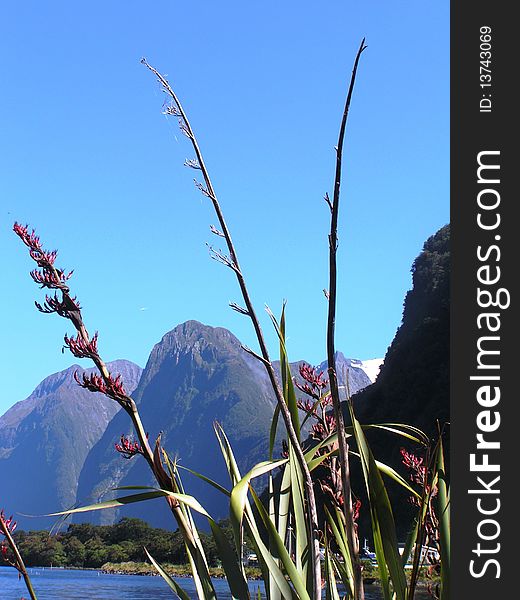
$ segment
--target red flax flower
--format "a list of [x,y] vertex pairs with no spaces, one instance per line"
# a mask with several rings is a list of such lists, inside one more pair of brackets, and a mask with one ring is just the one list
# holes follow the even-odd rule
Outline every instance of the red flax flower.
[[[415,506],[420,508],[421,512],[425,507],[424,521],[425,545],[434,547],[440,550],[440,541],[439,520],[436,513],[433,500],[438,495],[438,487],[432,479],[432,475],[425,463],[424,459],[406,451],[404,448],[401,448],[402,462],[410,470],[410,480],[421,487],[422,495],[421,501],[412,495],[409,500]],[[428,551],[424,560],[427,567],[428,565],[427,574],[439,573],[440,565],[439,559],[440,553],[436,556]],[[439,598],[432,586],[429,591],[433,597]]]
[[90,340],[86,341],[80,333],[75,337],[69,338],[66,334],[64,337],[64,341],[65,345],[76,358],[93,358],[98,356],[97,344],[98,334],[97,331]]
[[299,367],[299,371],[302,378],[312,385],[318,388],[323,389],[328,385],[328,380],[323,378],[323,372],[318,372],[316,368],[310,366],[310,365],[304,363]]
[[14,223],[13,230],[29,248],[31,252],[32,251],[42,251],[42,249],[39,238],[36,234],[34,228],[30,234],[28,230],[28,226],[23,226],[16,222]]
[[3,508],[0,512],[0,535],[4,538],[0,543],[0,552],[4,562],[17,570],[20,578],[23,577],[28,591],[32,600],[36,600],[36,596],[29,576],[22,558],[12,535],[16,528],[16,523],[12,517],[6,518]]
[[36,301],[35,304],[39,311],[47,314],[55,312],[59,315],[70,319],[70,313],[74,311],[78,311],[82,309],[76,298],[64,299],[60,301],[56,294],[53,296],[46,295],[44,304],[42,305]]
[[322,441],[328,437],[332,433],[336,431],[336,422],[335,417],[331,414],[326,414],[324,418],[319,420],[318,422],[312,425],[310,432],[310,436],[315,440]]
[[414,454],[407,452],[405,448],[400,448],[400,452],[402,456],[402,461],[405,466],[414,471],[418,469],[423,463],[423,458],[415,456]]
[[297,403],[298,408],[310,416],[314,416],[312,417],[318,418],[318,415],[315,404],[306,399],[305,401],[301,400],[298,400]]
[[41,270],[36,269],[31,272],[31,278],[42,287],[46,287],[52,289],[59,289],[68,293],[68,288],[65,282],[71,277],[72,271],[67,274],[63,269],[59,269],[54,266],[55,261],[57,257],[57,251],[48,251],[42,248],[40,240],[33,229],[30,233],[28,227],[15,223],[12,230],[18,235],[23,242],[29,249],[29,254]]
[[55,289],[69,289],[64,283],[72,276],[72,272],[66,273],[61,269],[48,269],[38,270],[36,269],[30,272],[32,279],[43,288],[44,287]]
[[17,522],[13,521],[13,517],[12,516],[8,518],[5,517],[4,510],[0,510],[0,519],[2,523],[2,527],[0,533],[3,533],[4,528],[12,534],[15,530],[17,526]]
[[12,534],[15,530],[17,525],[16,521],[13,521],[13,517],[6,518],[3,508],[0,512],[0,535],[4,535],[4,539],[0,543],[0,550],[3,560],[7,563],[16,568],[16,566],[8,557],[8,538],[6,540],[7,534],[13,535]]
[[361,506],[362,504],[360,500],[356,499],[352,509],[353,513],[353,520],[356,524],[359,518]]
[[409,468],[410,474],[410,480],[415,483],[422,486],[426,485],[427,469],[424,464],[424,460],[422,457],[418,457],[412,453],[407,452],[405,448],[401,448],[400,452],[402,456],[402,461],[405,467]]
[[61,301],[56,294],[52,296],[47,295],[44,304],[35,303],[39,311],[46,313],[55,312],[61,316],[70,319],[78,331],[82,329],[82,323],[79,303],[76,298],[70,298],[69,289],[65,282],[71,277],[73,271],[66,273],[63,269],[59,269],[54,266],[58,251],[44,251],[39,238],[33,229],[30,233],[28,227],[15,223],[13,227],[14,231],[28,248],[30,256],[37,264],[40,269],[35,269],[29,273],[33,280],[43,288],[60,290],[62,295]]
[[80,380],[80,378],[77,371],[74,372],[74,377],[78,385],[92,392],[99,392],[117,401],[127,400],[128,396],[124,388],[121,375],[117,375],[114,379],[111,374],[106,381],[101,375],[94,373],[89,374],[83,373]]
[[115,400],[128,411],[132,401],[125,391],[121,376],[113,377],[109,374],[105,364],[99,355],[97,345],[98,333],[91,337],[83,323],[80,304],[76,297],[71,297],[69,288],[65,282],[72,276],[72,271],[66,275],[65,270],[56,268],[54,264],[57,257],[57,251],[48,251],[43,248],[41,242],[34,229],[30,231],[27,225],[23,226],[16,222],[12,229],[29,249],[30,256],[37,264],[39,268],[32,271],[31,276],[34,281],[44,287],[57,290],[54,294],[47,294],[43,303],[35,302],[36,308],[43,313],[55,313],[71,321],[76,331],[76,335],[64,337],[64,348],[68,348],[75,357],[91,359],[103,375],[83,376],[82,381],[75,375],[77,383],[89,391],[102,393]]
[[143,454],[142,448],[138,441],[135,441],[129,438],[122,434],[120,439],[120,443],[115,443],[115,450],[121,454],[125,459],[130,459],[137,454]]
[[[420,486],[424,491],[429,503],[431,503],[431,499],[437,495],[438,489],[436,485],[432,486],[428,476],[428,469],[424,463],[424,459],[406,451],[403,447],[400,449],[403,464],[407,467],[410,472],[409,477],[412,482]],[[429,507],[429,515],[434,520],[436,520],[433,507]],[[418,499],[413,496],[410,498],[410,502],[415,505],[419,504]]]
[[299,368],[300,375],[306,383],[302,384],[295,379],[294,378],[294,383],[301,391],[317,400],[320,398],[320,393],[328,384],[328,380],[323,377],[323,372],[319,372],[313,367],[307,364],[303,363]]

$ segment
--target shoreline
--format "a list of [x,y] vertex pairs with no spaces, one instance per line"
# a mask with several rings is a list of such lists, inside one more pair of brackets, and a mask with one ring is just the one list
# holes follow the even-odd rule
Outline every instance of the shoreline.
[[[98,570],[105,574],[124,575],[151,576],[160,576],[156,569],[150,563],[125,562],[123,563],[106,563]],[[190,565],[174,565],[166,563],[162,565],[165,571],[172,577],[192,578],[191,569]],[[245,567],[247,579],[252,580],[261,580],[261,570],[256,567]],[[224,570],[220,567],[210,567],[209,571],[212,578],[219,579],[226,579]]]
[[[34,570],[51,571],[90,571],[97,572],[108,575],[127,575],[145,577],[162,577],[151,564],[142,562],[124,562],[122,563],[105,563],[100,568],[69,566],[27,566],[28,571]],[[162,565],[166,572],[172,577],[179,578],[192,579],[192,577],[190,565],[174,565],[166,563]],[[246,567],[246,576],[249,581],[258,581],[262,580],[261,571],[258,567]],[[212,578],[221,580],[226,579],[224,571],[221,567],[210,567],[210,574]],[[364,585],[372,587],[380,587],[380,580],[376,577],[368,576],[364,578]],[[419,580],[417,583],[417,589],[423,590],[430,584],[435,582],[431,580]],[[8,565],[1,565],[9,569],[13,569]]]

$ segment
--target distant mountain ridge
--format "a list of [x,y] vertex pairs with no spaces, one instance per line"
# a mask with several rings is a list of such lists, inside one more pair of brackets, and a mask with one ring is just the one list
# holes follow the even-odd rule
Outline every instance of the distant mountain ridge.
[[[179,456],[182,465],[207,473],[209,466],[212,476],[223,476],[212,423],[218,419],[229,432],[234,442],[240,440],[253,453],[260,443],[273,411],[273,402],[263,377],[263,367],[243,351],[237,338],[226,329],[209,327],[194,321],[187,321],[169,332],[153,347],[134,397],[152,441],[161,431],[163,445],[172,456]],[[143,460],[123,460],[114,450],[113,442],[121,433],[132,434],[127,415],[120,414],[110,423],[105,433],[88,457],[79,480],[78,497],[82,503],[110,497],[110,490],[117,485],[154,484]],[[171,518],[159,500],[150,520],[150,506],[141,505],[125,508],[125,515],[145,517],[153,525],[170,524]],[[94,522],[111,523],[117,516],[117,511],[103,511],[92,515]],[[202,499],[206,497],[207,485],[197,486],[198,482],[190,480]],[[218,504],[220,497],[213,499]]]
[[[230,439],[243,471],[267,456],[268,433],[275,404],[272,390],[262,364],[244,351],[238,339],[226,329],[189,321],[176,326],[154,346],[144,370],[127,360],[109,364],[112,373],[121,373],[126,387],[139,406],[143,422],[152,442],[161,431],[164,448],[185,465],[228,486],[226,470],[212,428],[214,420],[221,422]],[[78,387],[72,373],[84,370],[75,365],[42,381],[27,399],[17,403],[0,418],[0,507],[15,514],[22,528],[49,528],[55,521],[48,518],[27,518],[19,513],[39,515],[112,497],[114,486],[154,484],[142,459],[124,460],[113,448],[122,433],[132,435],[129,419],[113,401]],[[415,425],[435,435],[437,418],[442,425],[449,419],[449,276],[450,272],[449,225],[428,239],[412,267],[413,284],[404,301],[403,321],[383,361],[348,359],[338,351],[336,358],[340,387],[345,387],[346,372],[357,417],[362,423],[401,422]],[[129,505],[122,514],[112,510],[83,514],[81,519],[99,523],[112,523],[123,515],[145,518],[154,526],[173,527],[173,522],[162,501],[154,499],[153,503]],[[227,515],[227,499],[186,471],[185,486],[217,519]],[[388,435],[368,432],[375,456],[399,469],[399,447],[404,441]],[[401,491],[390,489],[398,520],[404,524],[408,505]],[[363,481],[353,462],[353,481]],[[301,361],[290,364],[296,379]],[[327,363],[316,366],[326,374]],[[360,521],[360,531],[367,526]]]
[[[267,457],[269,432],[275,401],[265,369],[259,362],[244,351],[239,340],[226,329],[207,326],[195,321],[189,321],[174,328],[152,350],[134,397],[140,408],[140,412],[152,440],[161,430],[163,445],[171,455],[180,457],[180,464],[208,476],[227,487],[227,474],[213,429],[213,421],[218,420],[226,431],[237,457],[240,468],[244,471]],[[114,439],[123,432],[130,433],[128,420],[123,413],[115,417],[100,440],[89,454],[81,474],[78,489],[78,500],[82,503],[89,503],[112,497],[110,490],[117,486],[153,483],[143,460],[122,461],[113,449]],[[208,485],[186,472],[183,476],[188,490],[216,517],[227,516],[227,499]],[[147,519],[153,526],[171,526],[171,516],[160,500],[152,512],[146,504],[126,506],[123,514]],[[351,369],[350,384],[357,391],[371,382],[362,369]],[[115,510],[88,515],[87,519],[99,523],[111,523],[121,515]],[[337,361],[350,362],[340,354]]]
[[[0,418],[0,473],[2,478],[0,504],[10,514],[15,511],[20,527],[33,529],[49,527],[50,518],[27,518],[18,514],[40,515],[71,507],[75,503],[79,474],[88,453],[101,436],[119,408],[115,402],[99,394],[93,394],[79,387],[74,378],[75,370],[80,374],[85,371],[81,366],[74,365],[65,370],[45,378],[27,399],[17,403]],[[120,360],[108,364],[113,373],[120,373],[124,378],[129,390],[134,390],[143,369],[128,361]]]
[[[269,432],[275,403],[274,395],[263,365],[243,350],[240,341],[227,329],[205,325],[196,321],[186,321],[165,334],[152,350],[144,370],[128,361],[116,361],[109,365],[112,372],[121,374],[125,385],[139,406],[142,419],[152,442],[161,431],[163,445],[170,455],[179,458],[181,466],[187,466],[227,485],[227,475],[213,429],[216,419],[223,425],[244,471],[267,457]],[[84,372],[80,366],[74,366],[45,378],[27,399],[17,403],[0,418],[0,471],[3,477],[0,505],[12,512],[39,515],[65,509],[77,504],[83,505],[114,497],[113,488],[125,485],[153,485],[146,463],[138,458],[124,460],[113,447],[122,434],[133,436],[130,420],[114,401],[80,388],[74,378],[74,371]],[[172,526],[171,516],[159,499],[150,512],[150,505],[136,505],[125,507],[124,511],[108,510],[77,515],[74,520],[108,524],[123,516],[136,516],[148,520],[153,526]],[[184,476],[187,488],[218,518],[227,515],[227,499],[187,472]],[[371,384],[363,361],[345,358],[339,351],[336,358],[340,384],[344,386],[344,376],[348,371],[350,391],[354,393]],[[18,516],[20,527],[33,529],[50,527],[54,521],[48,518],[29,518]],[[299,378],[299,361],[291,365],[294,377]],[[327,366],[325,362],[316,367],[326,372]]]

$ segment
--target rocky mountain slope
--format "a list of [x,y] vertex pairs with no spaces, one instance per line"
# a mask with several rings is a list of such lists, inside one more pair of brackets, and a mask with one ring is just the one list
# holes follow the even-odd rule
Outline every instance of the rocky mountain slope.
[[[210,327],[194,321],[187,321],[165,335],[152,351],[134,396],[139,405],[142,418],[152,440],[161,432],[164,446],[172,457],[178,456],[181,464],[206,475],[226,486],[228,482],[227,472],[213,429],[213,421],[219,421],[228,435],[243,472],[267,456],[269,431],[274,407],[274,397],[263,366],[243,350],[238,339],[226,329]],[[138,457],[127,461],[114,451],[114,443],[122,433],[131,433],[126,414],[117,414],[109,425],[105,433],[89,454],[81,473],[78,491],[78,502],[85,504],[112,497],[111,489],[117,486],[152,484],[146,465]],[[187,491],[196,497],[216,517],[227,516],[227,499],[205,483],[186,472],[184,476]],[[147,519],[153,526],[171,526],[171,518],[162,500],[153,501],[154,509],[142,504],[125,507],[123,514]],[[80,516],[85,519],[100,523],[111,523],[122,515],[114,509]],[[363,369],[353,367],[350,372],[350,386],[355,391],[371,383]],[[345,365],[351,361],[338,354],[338,362]],[[297,374],[297,362],[292,370]]]
[[[227,474],[213,429],[214,420],[222,424],[232,444],[240,465],[244,471],[267,457],[269,433],[275,402],[273,393],[263,365],[243,350],[240,341],[227,329],[210,327],[194,321],[189,321],[174,328],[153,348],[144,371],[129,361],[118,361],[110,365],[111,371],[122,375],[125,386],[139,405],[142,419],[152,441],[162,432],[163,445],[172,457],[178,457],[181,464],[227,485]],[[126,485],[153,485],[146,464],[138,457],[126,461],[113,447],[122,434],[132,436],[130,421],[114,401],[80,388],[72,375],[82,367],[75,366],[46,378],[27,399],[16,404],[0,418],[0,470],[2,477],[0,504],[10,513],[14,511],[22,529],[50,528],[56,519],[43,517],[29,518],[22,515],[39,515],[114,497],[113,488]],[[151,505],[131,505],[120,511],[110,510],[77,515],[74,520],[110,524],[122,516],[135,516],[147,519],[152,525],[170,527],[173,520],[159,499]],[[185,471],[184,476],[187,491],[195,496],[217,517],[226,517],[227,500],[205,483]],[[341,386],[348,370],[350,390],[354,393],[372,383],[362,361],[348,359],[338,352],[337,363]],[[292,372],[298,378],[299,361],[292,364]],[[317,367],[326,371],[326,363]]]
[[[450,413],[449,376],[450,366],[450,228],[447,224],[425,242],[423,250],[412,265],[413,286],[405,298],[402,323],[386,355],[376,382],[353,397],[357,418],[363,423],[399,422],[419,427],[431,437],[437,438],[437,422],[442,427],[449,423]],[[370,432],[368,436],[375,456],[403,472],[399,450],[401,446],[410,447],[404,439],[389,434]],[[400,527],[409,522],[410,511],[406,496],[399,487],[390,484],[389,488],[394,504],[397,521]],[[444,440],[446,457],[449,457],[449,425]],[[399,529],[403,540],[406,534],[404,529]],[[361,478],[359,470],[354,476]]]
[[375,384],[356,396],[355,403],[360,421],[390,420],[412,424],[423,429],[430,434],[435,434],[437,418],[442,423],[449,421],[449,355],[450,293],[450,267],[449,224],[426,241],[423,250],[412,265],[413,286],[405,298],[402,322],[386,354],[382,368]]
[[[16,404],[0,418],[0,471],[1,477],[0,504],[8,513],[15,512],[20,527],[28,529],[44,528],[53,523],[47,518],[27,518],[22,514],[39,515],[71,507],[75,502],[79,475],[89,451],[96,444],[119,409],[116,403],[99,394],[93,394],[79,387],[73,377],[75,370],[80,374],[84,371],[80,366],[74,365],[64,371],[51,375],[41,382],[27,399]],[[121,373],[131,391],[137,385],[142,369],[129,361],[120,360],[109,364],[112,373]]]

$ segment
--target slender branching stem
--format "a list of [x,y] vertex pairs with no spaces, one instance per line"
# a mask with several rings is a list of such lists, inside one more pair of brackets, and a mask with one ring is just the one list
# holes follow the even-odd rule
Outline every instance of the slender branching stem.
[[222,236],[226,241],[232,269],[235,273],[242,295],[247,313],[252,322],[260,349],[261,362],[265,367],[284,421],[290,442],[294,448],[296,457],[304,478],[308,505],[308,524],[311,547],[310,555],[313,575],[313,597],[317,599],[321,598],[321,577],[320,548],[317,509],[312,479],[303,451],[292,422],[291,415],[280,389],[260,324],[253,305],[238,259],[234,244],[206,166],[204,159],[195,135],[184,110],[175,92],[166,79],[143,58],[141,62],[157,77],[163,88],[174,102],[181,123],[181,128],[192,144],[200,170],[204,179],[205,185],[203,192],[211,201],[219,223]]
[[[61,303],[55,298],[47,298],[44,306],[37,304],[38,309],[44,312],[55,312],[71,321],[77,333],[77,337],[73,339],[65,338],[65,343],[74,355],[81,358],[90,358],[98,369],[104,385],[97,382],[87,388],[103,393],[118,403],[130,417],[139,441],[140,451],[150,468],[160,488],[173,492],[178,491],[174,479],[167,474],[161,462],[160,444],[158,438],[154,452],[151,447],[137,407],[134,401],[119,384],[118,379],[113,379],[106,364],[97,351],[97,334],[91,338],[84,323],[79,303],[70,294],[70,287],[64,282],[69,278],[54,266],[56,252],[50,253],[45,251],[34,231],[30,234],[26,228],[15,223],[14,230],[29,248],[30,254],[42,271],[32,273],[34,279],[46,287],[61,292]],[[166,501],[175,517],[190,551],[197,553],[197,543],[193,532],[184,515],[179,502],[172,496],[167,496]]]
[[[144,457],[153,469],[153,453],[139,415],[136,404],[132,398],[125,394],[116,401],[125,409],[125,411],[129,414],[137,434],[143,453]],[[76,329],[78,335],[86,345],[90,342],[90,337],[83,321],[80,308],[78,308],[74,319],[70,319]],[[106,385],[111,382],[111,376],[106,364],[98,353],[91,353],[90,357],[99,371]],[[60,290],[62,294],[62,302],[73,303],[68,286],[63,286]],[[58,271],[52,264],[47,267],[53,271],[55,277],[58,279]]]
[[337,235],[343,149],[347,120],[359,61],[361,54],[366,47],[364,38],[359,47],[352,72],[340,129],[338,143],[336,149],[336,164],[333,199],[327,202],[331,208],[331,225],[329,237],[329,278],[328,301],[327,346],[328,369],[330,388],[338,434],[338,441],[342,483],[344,498],[343,508],[349,551],[353,561],[354,575],[354,600],[363,600],[364,594],[359,553],[359,542],[353,517],[349,459],[345,431],[345,427],[339,392],[335,358],[335,328],[337,293],[337,256],[338,239]]

